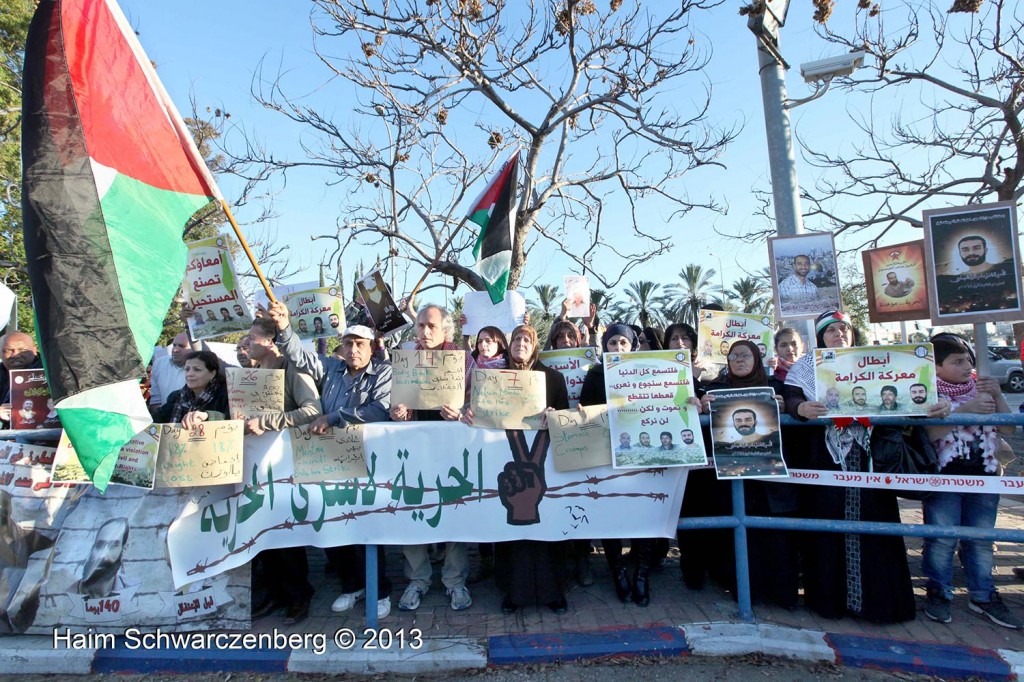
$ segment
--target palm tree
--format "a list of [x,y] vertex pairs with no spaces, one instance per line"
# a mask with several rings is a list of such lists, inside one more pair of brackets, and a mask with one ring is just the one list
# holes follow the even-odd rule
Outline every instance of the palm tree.
[[662,313],[658,291],[661,285],[650,281],[641,280],[629,284],[625,292],[628,302],[625,308],[626,318],[631,321],[638,321],[641,327],[645,327],[662,324],[664,320]]
[[726,293],[729,299],[736,302],[739,312],[759,314],[764,314],[768,312],[773,304],[770,295],[771,289],[764,284],[760,278],[747,276],[734,282],[731,288]]
[[537,296],[537,302],[529,304],[536,309],[544,322],[550,322],[554,317],[551,311],[553,306],[560,302],[559,300],[560,296],[558,288],[553,285],[538,284],[534,286],[534,290]]
[[696,327],[699,321],[699,310],[711,301],[709,297],[719,289],[713,283],[713,279],[717,273],[713,268],[704,269],[700,264],[688,264],[680,271],[679,276],[681,283],[673,284],[667,286],[671,300],[672,317],[677,320],[688,323]]

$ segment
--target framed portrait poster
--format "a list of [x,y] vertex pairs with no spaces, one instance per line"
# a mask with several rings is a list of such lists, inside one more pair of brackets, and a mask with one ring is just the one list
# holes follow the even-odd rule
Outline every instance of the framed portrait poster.
[[829,233],[812,233],[792,236],[770,238],[768,241],[773,293],[777,320],[813,319],[822,312],[842,309],[839,291],[839,275],[833,235]]
[[923,239],[864,251],[862,255],[866,285],[869,321],[875,323],[921,320],[930,318],[928,295],[929,285]]

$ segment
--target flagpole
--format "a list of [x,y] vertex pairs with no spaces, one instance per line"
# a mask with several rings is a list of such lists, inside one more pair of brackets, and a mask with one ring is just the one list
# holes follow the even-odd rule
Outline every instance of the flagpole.
[[225,199],[221,199],[220,204],[231,225],[238,240],[253,268],[268,297],[269,301],[276,302],[276,299],[272,291],[269,283],[264,276],[255,258],[228,205]]
[[408,303],[410,307],[414,298],[419,289],[436,266],[454,240],[454,238],[461,228],[468,220],[469,217],[468,214],[452,231],[447,241],[438,251],[437,255],[428,267],[420,279],[413,288],[408,297]]

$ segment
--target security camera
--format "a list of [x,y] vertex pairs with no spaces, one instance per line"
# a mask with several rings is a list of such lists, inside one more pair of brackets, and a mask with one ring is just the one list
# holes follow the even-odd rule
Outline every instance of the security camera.
[[855,70],[863,65],[866,54],[863,50],[805,63],[800,66],[801,74],[805,82],[812,83],[818,81],[827,81],[834,77],[850,75]]

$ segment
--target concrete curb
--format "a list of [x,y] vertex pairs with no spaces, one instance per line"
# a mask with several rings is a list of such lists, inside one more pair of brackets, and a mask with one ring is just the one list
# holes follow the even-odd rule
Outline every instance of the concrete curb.
[[692,624],[675,627],[621,628],[569,633],[504,635],[487,638],[425,638],[420,649],[369,649],[365,640],[357,640],[346,650],[329,641],[321,654],[308,649],[247,648],[242,650],[200,649],[129,649],[122,637],[110,648],[55,648],[53,638],[44,636],[11,636],[0,639],[0,657],[4,662],[4,672],[15,674],[159,673],[218,672],[386,673],[440,673],[496,666],[630,656],[734,656],[759,653],[807,661],[823,661],[842,666],[958,678],[971,677],[988,680],[1024,680],[1024,652],[1003,649],[993,650],[814,631],[763,624],[721,622]]

